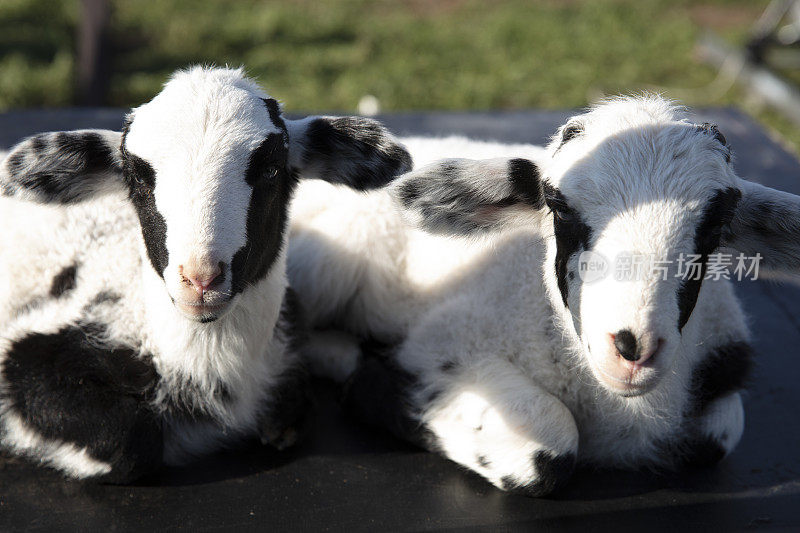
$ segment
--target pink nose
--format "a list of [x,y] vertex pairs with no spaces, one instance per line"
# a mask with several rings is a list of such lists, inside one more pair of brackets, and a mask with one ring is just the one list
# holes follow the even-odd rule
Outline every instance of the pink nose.
[[187,267],[182,265],[178,267],[179,272],[184,282],[191,285],[193,289],[202,296],[206,292],[213,286],[219,284],[224,279],[223,272],[223,263],[221,262],[215,265],[210,265]]

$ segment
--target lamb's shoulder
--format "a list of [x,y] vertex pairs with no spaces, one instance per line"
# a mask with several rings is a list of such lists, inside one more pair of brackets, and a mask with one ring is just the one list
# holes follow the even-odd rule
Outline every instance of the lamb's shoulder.
[[478,365],[488,358],[499,358],[511,362],[532,379],[544,382],[559,380],[568,362],[566,358],[554,359],[561,344],[553,320],[553,316],[541,277],[541,241],[534,232],[521,231],[495,238],[481,245],[475,241],[472,257],[460,255],[458,265],[443,280],[442,284],[430,291],[438,290],[440,294],[413,322],[408,333],[409,342],[427,345],[403,352],[424,354],[434,350],[441,360],[433,361],[422,355],[412,368],[418,367],[421,374],[428,370],[435,372],[441,366]]

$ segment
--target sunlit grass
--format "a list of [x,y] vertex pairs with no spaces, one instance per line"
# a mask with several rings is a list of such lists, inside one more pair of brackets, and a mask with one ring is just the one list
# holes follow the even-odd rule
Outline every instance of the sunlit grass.
[[[685,100],[691,105],[729,105],[744,102],[737,88],[723,92],[708,89],[717,72],[695,60],[693,52],[698,36],[709,27],[733,43],[744,43],[750,27],[769,0],[599,0],[595,1],[445,0],[368,1],[364,0],[293,0],[286,2],[246,0],[171,0],[167,1],[113,0],[111,35],[114,61],[108,105],[129,107],[152,97],[172,70],[193,63],[244,65],[291,111],[353,111],[364,94],[376,95],[384,110],[548,108],[580,107],[604,94],[654,89]],[[0,5],[0,108],[70,105],[74,99],[74,72],[75,24],[79,17],[77,1],[37,0],[1,0]],[[795,143],[800,143],[800,133],[779,116],[744,106]]]

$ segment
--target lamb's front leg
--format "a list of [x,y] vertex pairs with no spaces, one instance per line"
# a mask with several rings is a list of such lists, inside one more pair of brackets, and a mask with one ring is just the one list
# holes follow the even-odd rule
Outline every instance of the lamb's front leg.
[[308,428],[308,414],[311,409],[312,400],[310,390],[309,376],[303,367],[297,366],[284,374],[279,384],[272,389],[266,406],[259,419],[259,435],[263,444],[272,446],[278,450],[283,450],[297,444]]
[[472,367],[449,369],[453,376],[441,380],[443,386],[440,393],[423,406],[421,416],[426,426],[436,438],[437,445],[447,457],[475,471],[500,488],[537,496],[548,494],[563,485],[571,475],[577,458],[578,430],[572,415],[564,404],[537,385],[505,361],[488,358]]
[[436,371],[426,372],[421,376],[400,369],[393,360],[367,356],[350,380],[345,396],[346,405],[364,421],[385,427],[400,436],[421,444],[478,473],[503,490],[516,491],[533,496],[541,496],[556,490],[570,478],[576,461],[578,441],[578,430],[572,415],[563,403],[530,380],[508,362],[488,356],[471,365],[444,365]]

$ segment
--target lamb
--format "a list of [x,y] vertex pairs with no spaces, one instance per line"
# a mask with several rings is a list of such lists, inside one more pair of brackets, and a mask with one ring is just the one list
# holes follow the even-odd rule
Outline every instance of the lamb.
[[10,452],[51,466],[71,477],[126,483],[165,465],[176,465],[252,436],[281,450],[297,441],[307,405],[306,385],[295,345],[303,334],[302,315],[285,276],[288,201],[299,178],[315,178],[359,189],[376,187],[410,166],[409,154],[375,121],[357,118],[311,117],[300,120],[284,119],[279,104],[239,69],[194,67],[174,74],[159,95],[129,114],[121,131],[91,130],[43,133],[24,140],[12,149],[0,168],[0,414],[0,445]]
[[[443,455],[484,477],[498,488],[540,497],[565,485],[577,463],[629,468],[714,464],[732,451],[745,428],[741,395],[752,361],[745,315],[729,280],[711,274],[712,257],[721,250],[741,254],[764,273],[792,275],[800,264],[800,198],[741,179],[733,172],[731,149],[717,126],[692,123],[683,109],[657,95],[611,99],[564,123],[545,150],[517,147],[486,160],[447,159],[412,170],[381,190],[359,195],[326,184],[303,184],[293,202],[288,272],[315,332],[303,350],[316,372],[344,383],[343,402],[358,418]],[[407,141],[417,164],[437,153],[445,157],[482,157],[494,147],[471,141]],[[587,269],[599,260],[619,261],[627,255],[657,258],[666,265],[665,276],[649,268],[628,279]],[[695,274],[679,273],[680,258],[694,259]]]

